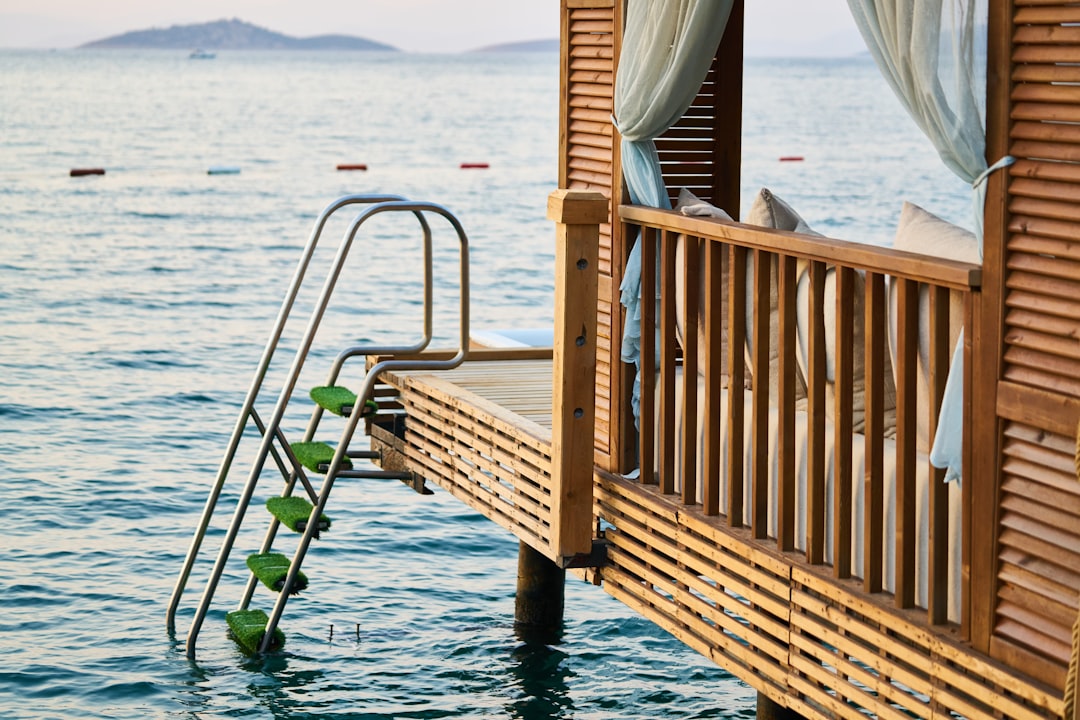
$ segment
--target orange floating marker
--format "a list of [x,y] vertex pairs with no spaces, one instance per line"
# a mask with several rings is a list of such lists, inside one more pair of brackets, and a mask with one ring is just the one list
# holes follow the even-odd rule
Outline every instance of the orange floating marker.
[[779,158],[779,162],[799,162],[804,160],[804,156],[783,156]]
[[366,171],[368,168],[367,164],[361,163],[357,163],[353,164],[338,164],[336,168],[339,171]]
[[93,175],[105,175],[105,168],[74,168],[70,170],[70,177],[79,177]]
[[461,169],[485,169],[489,168],[489,164],[485,162],[463,162],[459,165]]

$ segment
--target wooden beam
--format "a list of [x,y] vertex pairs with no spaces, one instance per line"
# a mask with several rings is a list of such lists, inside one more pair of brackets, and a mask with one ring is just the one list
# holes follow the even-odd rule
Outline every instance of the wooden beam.
[[[988,177],[984,216],[983,253],[984,288],[976,297],[972,313],[972,332],[964,337],[972,346],[971,388],[970,429],[965,431],[968,446],[965,450],[964,491],[970,505],[965,506],[965,515],[971,519],[965,534],[965,545],[969,552],[970,580],[967,599],[971,606],[964,608],[964,629],[977,650],[988,653],[993,624],[993,606],[997,585],[997,508],[1001,470],[1001,423],[997,415],[997,384],[1001,377],[1004,275],[1005,251],[1010,220],[1008,209],[1008,172],[995,172]],[[990,0],[988,7],[986,154],[991,163],[1010,151],[1012,68],[1014,2],[1010,0]]]
[[552,512],[551,545],[557,561],[590,552],[592,541],[592,489],[595,406],[597,267],[599,224],[607,219],[607,202],[601,193],[560,189],[549,195],[548,218],[556,222],[555,321],[552,409]]
[[740,217],[740,188],[742,149],[742,123],[744,20],[744,0],[734,0],[716,58],[716,82],[714,100],[714,110],[717,119],[716,135],[714,139],[713,204],[725,209],[732,217]]

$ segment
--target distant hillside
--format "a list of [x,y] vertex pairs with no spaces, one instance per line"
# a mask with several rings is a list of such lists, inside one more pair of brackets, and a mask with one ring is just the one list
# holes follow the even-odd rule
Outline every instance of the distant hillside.
[[554,52],[559,50],[559,39],[545,39],[543,40],[537,40],[500,44],[483,47],[476,50],[473,52]]
[[394,51],[398,48],[362,38],[343,35],[325,35],[303,38],[299,38],[272,31],[237,19],[231,19],[200,24],[178,25],[163,29],[157,28],[129,32],[84,44],[83,48],[138,48],[232,50],[371,50]]

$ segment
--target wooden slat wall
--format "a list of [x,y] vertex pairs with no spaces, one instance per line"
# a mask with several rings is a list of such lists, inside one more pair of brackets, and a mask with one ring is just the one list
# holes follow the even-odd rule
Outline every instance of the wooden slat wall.
[[[617,153],[613,124],[614,62],[620,14],[614,0],[564,0],[562,8],[562,40],[560,156],[559,187],[600,192],[610,201],[613,190],[619,188]],[[619,425],[611,420],[622,412],[622,365],[619,359],[622,329],[618,297],[625,254],[612,239],[611,220],[600,225],[597,345],[595,446],[598,465],[618,470],[620,448]]]
[[715,174],[715,140],[717,128],[716,95],[717,68],[715,60],[699,93],[685,115],[656,142],[657,150],[661,161],[662,171],[673,207],[681,188],[685,187],[699,197],[713,202],[717,181]]
[[[1048,666],[1045,671],[1060,686],[1069,657],[1071,628],[1076,618],[1080,582],[1080,485],[1077,481],[1074,462],[1075,442],[1073,438],[1046,433],[1019,423],[1009,422],[1005,427],[999,558],[1000,568],[995,638],[1006,639],[1039,659],[1035,667]],[[1025,657],[1023,662],[1031,670],[1033,660]]]
[[721,44],[699,92],[685,115],[656,141],[664,178],[673,206],[681,188],[687,188],[697,196],[722,208],[733,217],[739,217],[739,197],[741,158],[741,128],[743,8],[741,2],[735,2]]
[[[471,362],[452,374],[387,376],[387,380],[398,389],[401,403],[408,416],[405,451],[413,471],[431,481],[549,558],[555,558],[557,549],[552,547],[553,498],[550,491],[552,470],[550,426],[542,425],[505,406],[536,405],[529,397],[550,399],[551,361],[520,361],[511,363]],[[493,378],[505,388],[528,388],[527,397],[508,402],[510,389],[493,391],[490,385]],[[543,381],[538,392],[533,382],[537,378]]]
[[1050,3],[1045,0],[1017,0],[1016,5],[1013,55],[1014,79],[1010,154],[1018,159],[1010,170],[1008,210],[1011,214],[1005,271],[1004,379],[1020,385],[1029,386],[1080,399],[1080,185],[1080,84],[1080,26],[1080,8],[1073,2]]
[[927,630],[921,613],[897,609],[890,603],[866,596],[857,581],[839,580],[754,541],[750,529],[728,527],[662,493],[659,487],[639,484],[600,471],[594,494],[597,515],[608,521],[609,563],[595,571],[607,592],[773,700],[803,716],[862,720],[874,716],[895,720],[956,717],[1031,720],[1059,717],[1063,707],[1059,696],[1022,680],[1001,664],[974,653],[949,633]]
[[[1080,123],[1080,9],[1074,1],[1016,0],[1012,17],[1011,84],[1007,151],[1018,160],[1008,171],[1006,221],[999,283],[1002,289],[1003,321],[997,408],[1002,430],[994,603],[989,650],[993,656],[1062,687],[1069,654],[1070,627],[1076,619],[1080,581],[1080,489],[1074,465],[1075,431],[1080,406]],[[987,243],[1003,241],[988,234]]]

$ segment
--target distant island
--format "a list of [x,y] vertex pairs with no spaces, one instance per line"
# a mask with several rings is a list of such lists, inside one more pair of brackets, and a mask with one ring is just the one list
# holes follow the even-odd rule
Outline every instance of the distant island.
[[345,35],[322,35],[304,38],[295,37],[276,32],[236,19],[231,19],[199,24],[181,25],[128,32],[83,44],[81,48],[138,48],[228,50],[337,50],[398,51],[396,47],[362,38]]

